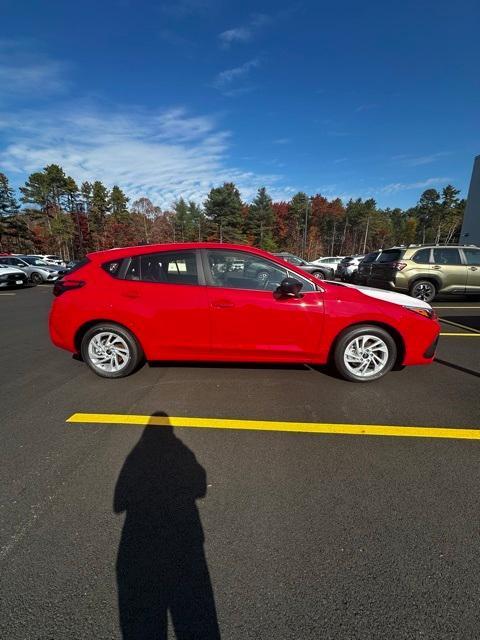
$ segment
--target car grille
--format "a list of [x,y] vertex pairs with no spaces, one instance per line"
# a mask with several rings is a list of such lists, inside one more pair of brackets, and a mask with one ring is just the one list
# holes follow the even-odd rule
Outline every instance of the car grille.
[[27,277],[23,274],[7,274],[7,282],[13,285],[16,281],[20,280],[25,281]]
[[59,270],[58,273],[59,277],[60,276],[64,275],[67,271],[68,270]]

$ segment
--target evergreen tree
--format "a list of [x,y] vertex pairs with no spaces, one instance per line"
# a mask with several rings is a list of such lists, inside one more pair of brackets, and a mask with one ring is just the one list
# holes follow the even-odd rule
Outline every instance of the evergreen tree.
[[11,216],[18,212],[18,204],[14,195],[14,190],[10,187],[8,179],[6,175],[0,172],[0,217]]
[[92,185],[89,181],[84,181],[81,186],[80,191],[81,197],[83,201],[85,210],[87,212],[90,210],[92,194]]
[[96,248],[100,248],[102,241],[102,235],[105,229],[106,216],[109,210],[109,193],[105,186],[99,181],[95,181],[92,186],[92,192],[90,209],[89,214],[89,223],[91,231],[94,237]]
[[242,203],[239,191],[233,183],[224,183],[223,186],[211,189],[204,204],[205,213],[216,229],[218,239],[222,242],[244,242],[244,237],[242,230],[243,225],[242,208]]
[[309,197],[303,192],[299,192],[294,195],[289,204],[289,215],[288,219],[289,235],[289,244],[288,249],[293,252],[299,254],[303,254],[303,245],[305,222],[308,218],[310,202]]
[[[438,214],[440,195],[436,189],[429,189],[424,191],[420,197],[416,210],[417,215],[420,222],[421,230],[421,242],[425,243],[427,239],[427,236],[432,236],[427,232],[430,230],[432,222],[435,220]],[[433,240],[433,238],[429,238],[429,240]]]
[[110,210],[112,215],[118,220],[124,220],[128,219],[128,211],[127,206],[129,199],[122,190],[116,184],[111,190],[109,202],[110,202]]
[[255,246],[271,251],[275,250],[276,246],[273,237],[273,233],[274,213],[272,205],[272,200],[268,194],[265,187],[261,187],[258,191],[257,195],[248,209],[248,215],[246,223],[246,232],[251,238]]

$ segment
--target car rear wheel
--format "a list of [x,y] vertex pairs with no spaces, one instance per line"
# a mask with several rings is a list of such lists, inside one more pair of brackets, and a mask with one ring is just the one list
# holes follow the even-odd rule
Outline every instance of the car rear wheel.
[[313,271],[312,274],[314,276],[318,279],[323,280],[325,279],[325,276],[323,272],[321,271]]
[[136,339],[129,331],[118,325],[114,324],[102,323],[90,328],[85,334],[81,343],[81,354],[83,359],[87,364],[97,375],[107,378],[119,378],[127,376],[137,369],[143,358],[142,351]]
[[421,280],[414,283],[411,287],[409,292],[412,297],[419,299],[428,303],[433,301],[435,297],[437,292],[435,284],[429,281],[425,280]]
[[397,349],[395,341],[389,333],[380,327],[364,325],[346,331],[337,342],[333,356],[335,366],[338,373],[345,379],[358,382],[367,382],[379,379],[391,370],[397,359]]
[[43,282],[43,278],[42,277],[39,273],[35,272],[31,274],[30,279],[33,284],[37,285],[42,283]]

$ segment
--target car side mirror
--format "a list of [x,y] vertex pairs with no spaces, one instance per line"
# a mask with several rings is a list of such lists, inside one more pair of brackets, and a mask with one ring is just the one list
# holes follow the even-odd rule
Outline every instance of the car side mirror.
[[274,296],[276,299],[287,298],[300,298],[303,296],[300,292],[304,284],[294,278],[284,278],[280,284],[274,292]]

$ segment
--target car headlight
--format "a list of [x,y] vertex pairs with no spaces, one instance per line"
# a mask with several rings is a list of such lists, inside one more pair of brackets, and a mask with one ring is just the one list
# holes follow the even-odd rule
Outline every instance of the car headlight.
[[0,274],[0,280],[2,280],[3,281],[8,279],[8,274]]
[[406,306],[403,308],[405,308],[420,315],[429,319],[436,320],[438,316],[437,315],[436,311],[432,308],[429,309],[427,308],[410,306]]

